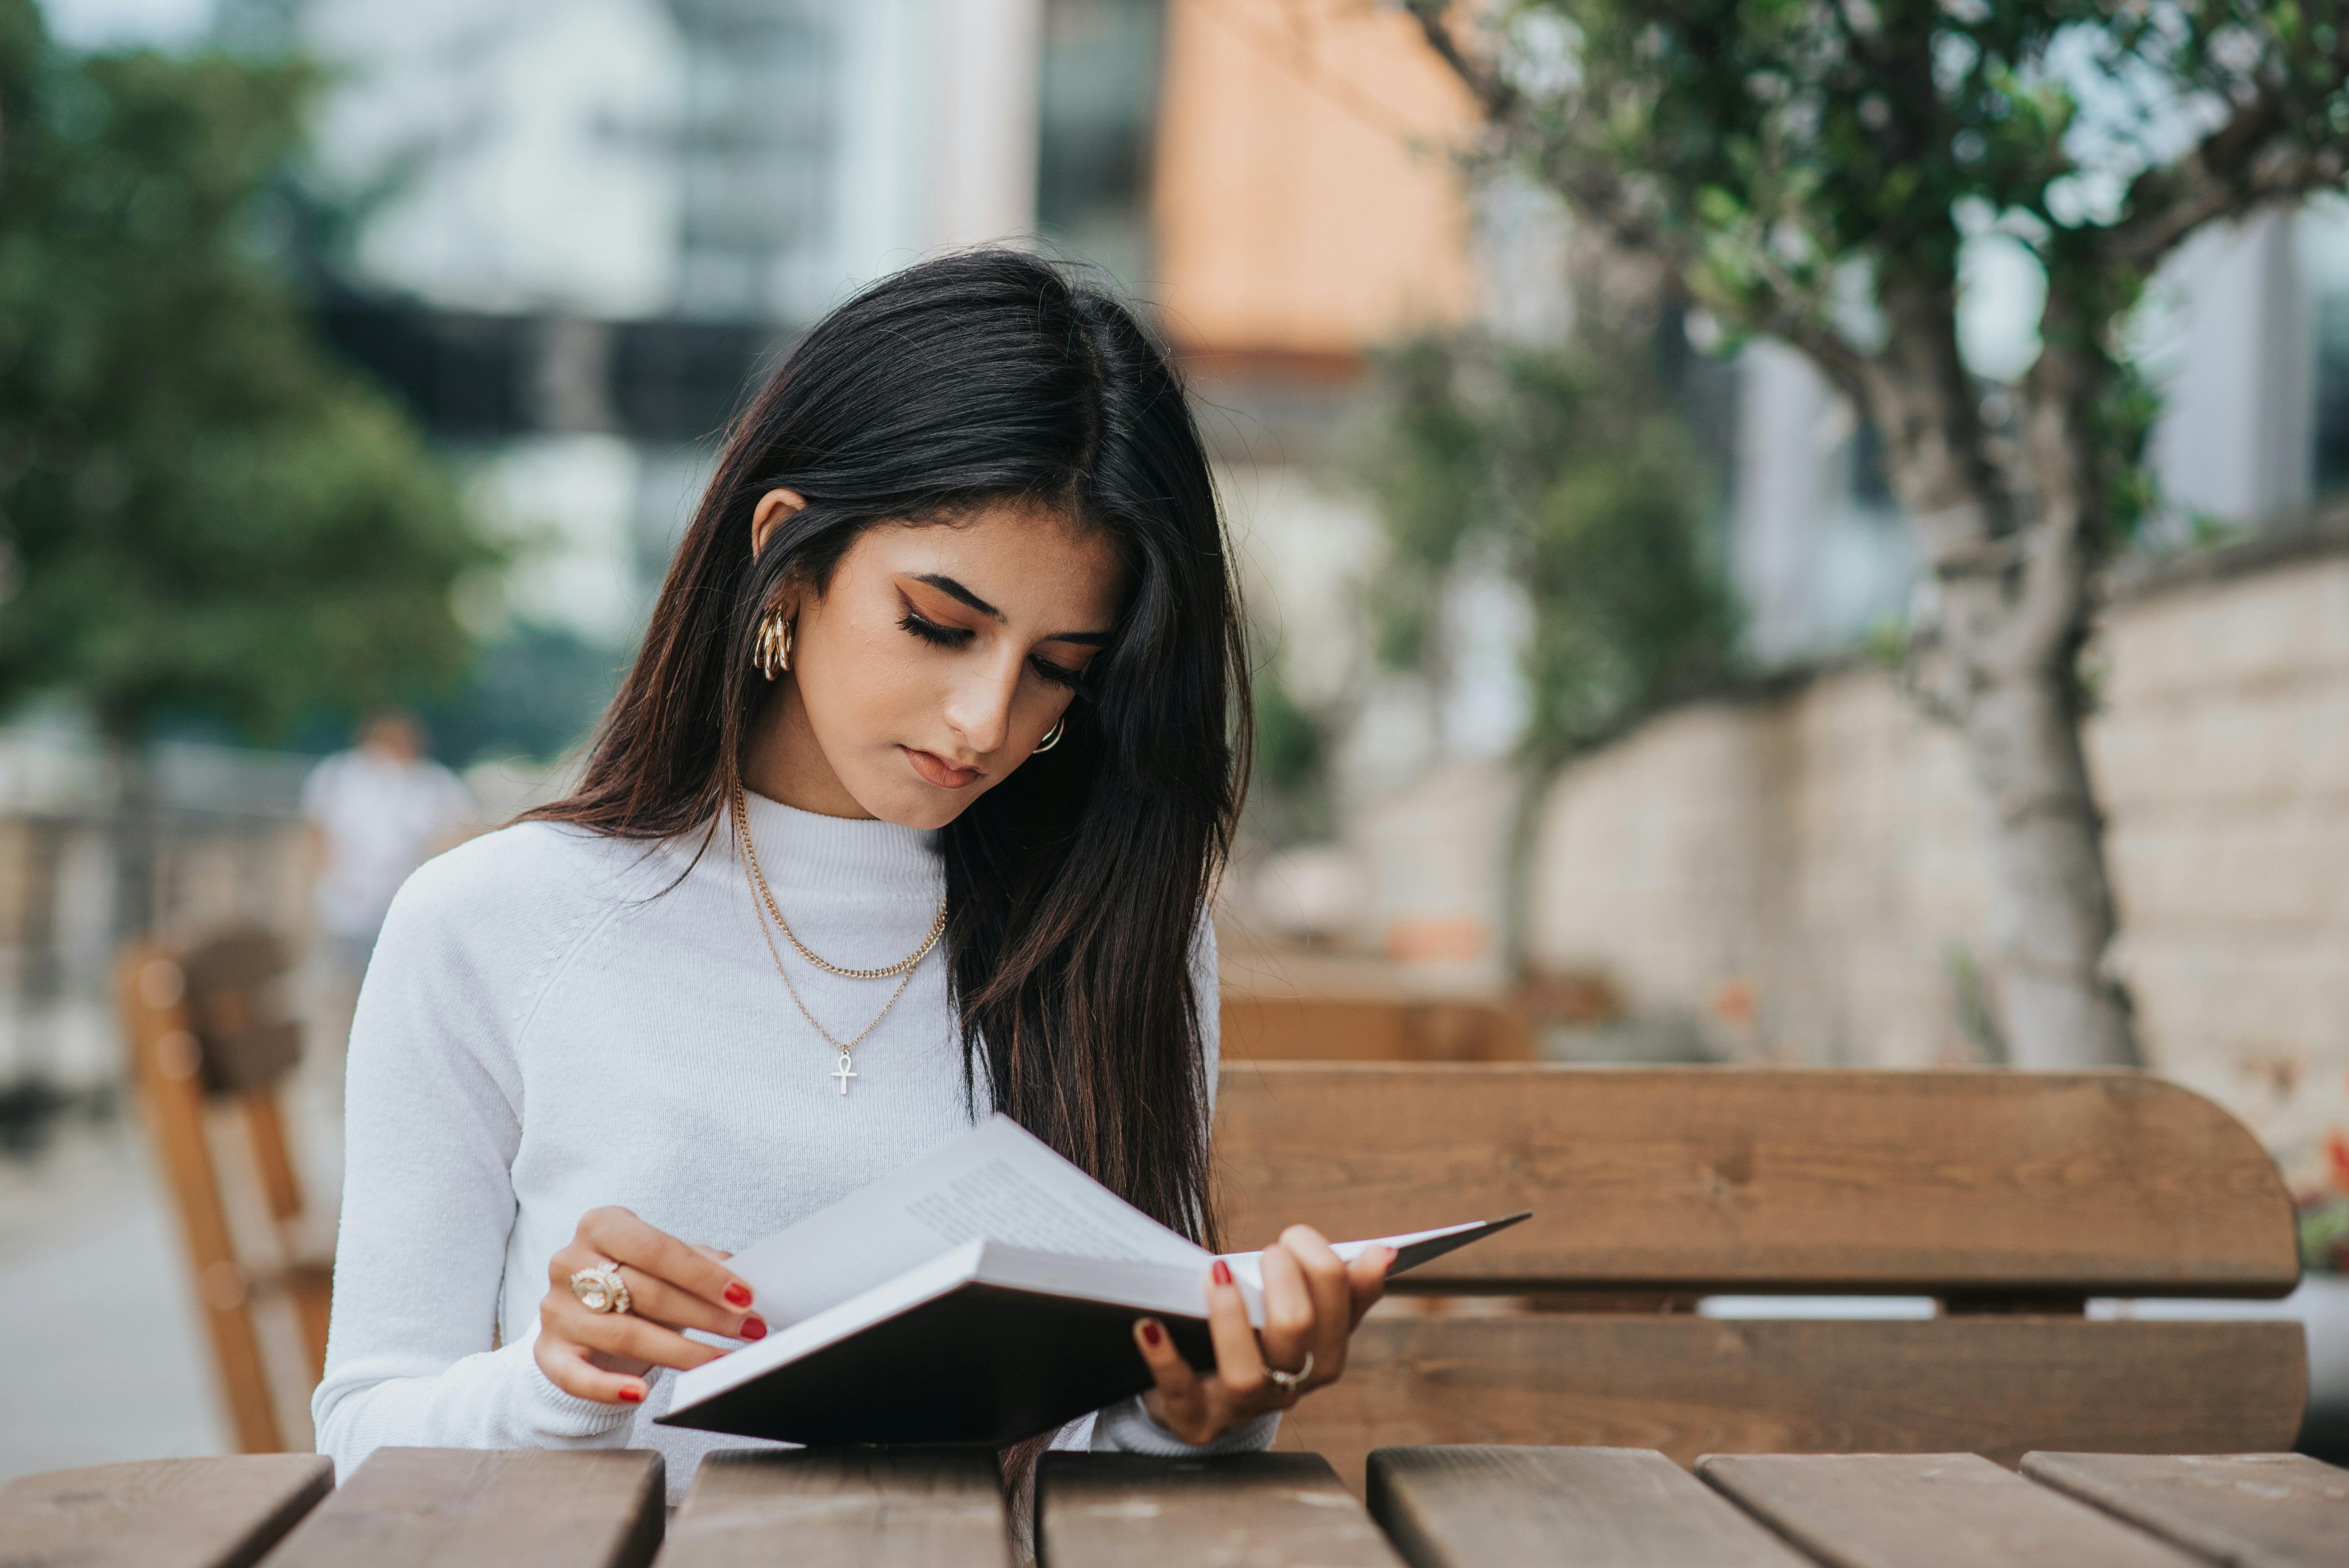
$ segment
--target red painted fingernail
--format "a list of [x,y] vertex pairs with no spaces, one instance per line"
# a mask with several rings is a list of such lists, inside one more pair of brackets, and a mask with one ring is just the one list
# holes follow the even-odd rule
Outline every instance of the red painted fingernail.
[[723,1294],[724,1300],[729,1305],[738,1308],[749,1306],[752,1299],[752,1294],[748,1287],[738,1282],[728,1285]]
[[760,1316],[754,1315],[746,1317],[741,1325],[740,1338],[750,1341],[756,1341],[763,1338],[768,1333],[768,1326]]
[[1156,1321],[1144,1319],[1141,1326],[1143,1336],[1146,1344],[1154,1349],[1160,1346],[1164,1337],[1163,1328]]
[[1215,1262],[1212,1273],[1214,1281],[1217,1285],[1229,1285],[1234,1282],[1230,1269],[1225,1261],[1219,1259]]
[[618,1397],[622,1401],[633,1404],[641,1402],[645,1396],[645,1389],[641,1385],[632,1384],[623,1387],[618,1392]]

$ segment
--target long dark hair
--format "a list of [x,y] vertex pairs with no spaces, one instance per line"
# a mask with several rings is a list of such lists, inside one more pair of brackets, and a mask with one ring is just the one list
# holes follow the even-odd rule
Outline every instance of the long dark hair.
[[[722,459],[672,562],[633,668],[602,723],[578,790],[529,815],[643,840],[715,832],[767,685],[750,676],[757,622],[790,582],[823,591],[854,538],[875,523],[947,521],[983,503],[1016,498],[1043,503],[1112,538],[1133,585],[1112,641],[1087,668],[1061,741],[975,801],[942,835],[950,918],[945,940],[971,1091],[983,1072],[996,1106],[1162,1223],[1209,1242],[1202,1023],[1187,963],[1238,810],[1250,723],[1241,618],[1206,456],[1177,376],[1159,346],[1118,302],[1025,253],[987,249],[924,263],[874,284],[824,317],[799,342],[730,429]],[[787,486],[807,499],[751,558],[752,514],[762,494]]]

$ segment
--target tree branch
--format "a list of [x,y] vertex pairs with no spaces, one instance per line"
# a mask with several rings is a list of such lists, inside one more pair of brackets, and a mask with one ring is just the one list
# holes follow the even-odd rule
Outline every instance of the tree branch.
[[2098,248],[2106,263],[2148,274],[2181,241],[2209,222],[2242,216],[2258,208],[2342,184],[2349,173],[2349,156],[2340,145],[2313,145],[2291,135],[2282,103],[2272,94],[2262,94],[2245,102],[2179,162],[2146,170],[2130,182],[2129,217],[2104,231]]
[[1748,309],[1752,326],[1764,335],[1781,339],[1807,356],[1835,388],[1852,403],[1854,408],[1862,418],[1874,418],[1866,379],[1867,357],[1819,316],[1798,306],[1774,282],[1766,301]]
[[1452,0],[1406,0],[1406,8],[1418,22],[1425,40],[1477,99],[1488,119],[1497,124],[1511,119],[1522,102],[1521,95],[1505,77],[1495,64],[1480,64],[1469,58],[1445,20]]

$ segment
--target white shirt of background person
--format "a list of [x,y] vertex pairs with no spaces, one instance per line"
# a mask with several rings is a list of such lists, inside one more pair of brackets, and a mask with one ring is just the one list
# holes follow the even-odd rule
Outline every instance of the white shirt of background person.
[[404,713],[385,712],[367,722],[354,748],[326,758],[312,770],[303,790],[303,811],[311,831],[318,872],[314,895],[319,926],[352,971],[363,968],[394,896],[410,873],[427,860],[480,830],[473,797],[456,774],[424,755],[424,735],[415,720]]

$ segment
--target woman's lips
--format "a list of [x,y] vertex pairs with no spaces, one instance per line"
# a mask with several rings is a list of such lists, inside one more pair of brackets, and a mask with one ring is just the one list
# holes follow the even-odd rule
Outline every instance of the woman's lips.
[[901,746],[916,771],[927,782],[936,787],[952,789],[966,788],[982,777],[979,769],[957,767],[926,750]]

